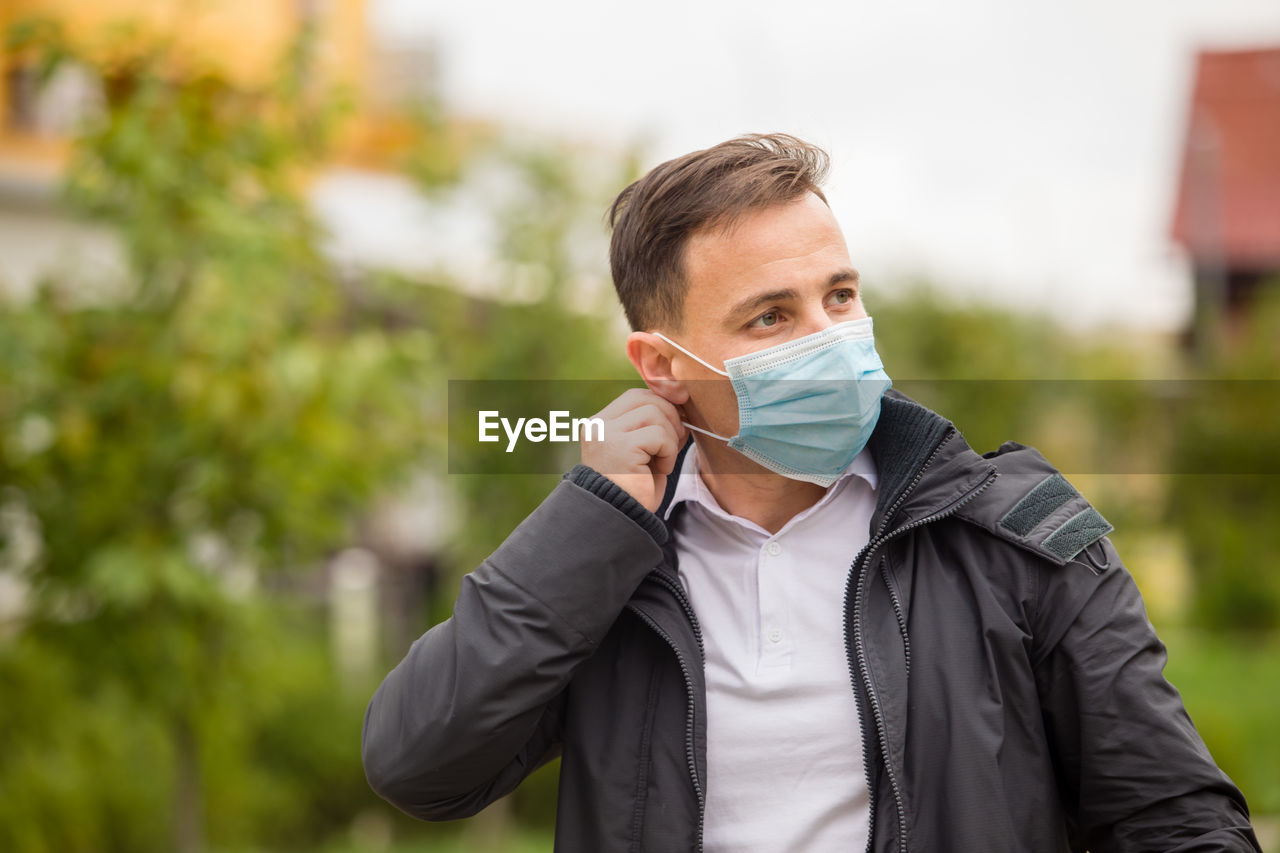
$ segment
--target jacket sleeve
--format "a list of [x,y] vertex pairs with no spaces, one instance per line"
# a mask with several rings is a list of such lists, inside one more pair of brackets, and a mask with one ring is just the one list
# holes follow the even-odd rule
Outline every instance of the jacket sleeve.
[[515,788],[526,775],[558,754],[562,695],[577,666],[591,655],[647,572],[660,562],[665,529],[659,520],[605,478],[578,465],[477,569],[465,576],[451,617],[424,633],[379,686],[368,707],[363,726],[362,757],[368,782],[379,795],[412,816],[437,821],[469,816]]
[[1243,795],[1215,763],[1187,714],[1178,692],[1162,675],[1168,655],[1148,620],[1140,594],[1108,539],[1103,537],[1063,567],[1044,568],[1037,611],[1039,645],[1034,654],[1045,722],[1068,815],[1072,816],[1076,847],[1098,853],[1136,853],[1140,851],[1259,851]]

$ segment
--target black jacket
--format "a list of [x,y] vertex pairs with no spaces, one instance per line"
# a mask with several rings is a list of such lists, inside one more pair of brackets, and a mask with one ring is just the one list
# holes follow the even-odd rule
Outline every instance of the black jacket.
[[[981,457],[939,416],[891,391],[870,443],[880,482],[870,541],[851,566],[844,606],[850,684],[858,702],[872,802],[872,851],[1257,851],[1243,796],[1214,763],[1162,670],[1166,653],[1147,620],[1139,593],[1106,537],[1112,527],[1034,450],[1012,443]],[[681,586],[668,526],[605,478],[578,465],[478,568],[464,578],[452,617],[422,636],[377,690],[366,713],[362,750],[368,780],[379,794],[409,814],[431,821],[469,816],[508,792],[542,763],[561,755],[556,851],[683,851],[701,849],[707,737],[701,639],[695,614]]]

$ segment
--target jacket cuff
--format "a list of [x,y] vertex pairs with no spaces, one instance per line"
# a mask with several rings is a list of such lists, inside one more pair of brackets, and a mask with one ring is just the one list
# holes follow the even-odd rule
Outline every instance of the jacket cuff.
[[667,527],[658,516],[643,506],[625,490],[612,481],[589,466],[579,463],[562,477],[610,503],[652,536],[659,545],[665,544],[668,538]]

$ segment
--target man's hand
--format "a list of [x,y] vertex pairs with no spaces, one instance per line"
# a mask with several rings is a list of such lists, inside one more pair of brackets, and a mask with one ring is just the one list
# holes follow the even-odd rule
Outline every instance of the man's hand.
[[667,476],[674,468],[676,457],[687,439],[688,431],[681,422],[679,413],[674,405],[651,390],[635,388],[626,391],[593,417],[604,420],[604,439],[600,441],[582,441],[582,462],[617,484],[651,512],[657,509],[665,492]]

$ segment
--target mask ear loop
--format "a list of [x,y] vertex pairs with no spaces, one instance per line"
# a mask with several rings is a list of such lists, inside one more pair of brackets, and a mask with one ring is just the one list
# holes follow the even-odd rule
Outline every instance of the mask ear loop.
[[[706,367],[711,370],[727,378],[731,375],[728,372],[714,367],[666,336],[660,332],[655,332],[654,334]],[[695,426],[685,421],[681,420],[682,424],[690,429],[720,440],[727,443],[731,440],[730,439],[710,431]]]
[[654,334],[678,349],[682,352],[713,371],[728,378],[730,374],[709,364],[660,332],[655,332]]
[[699,432],[727,443],[731,440],[720,435],[692,425],[682,420],[681,423],[689,429]]

